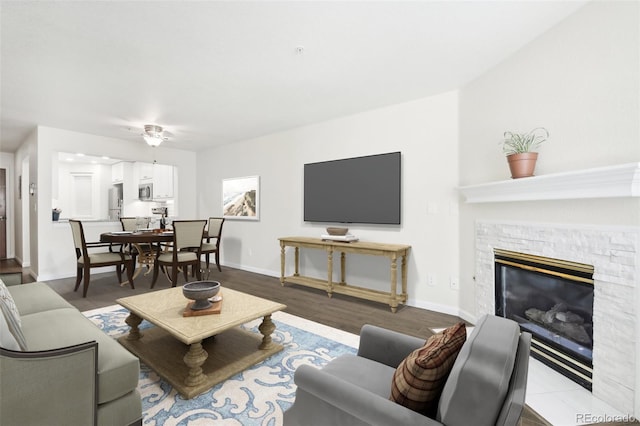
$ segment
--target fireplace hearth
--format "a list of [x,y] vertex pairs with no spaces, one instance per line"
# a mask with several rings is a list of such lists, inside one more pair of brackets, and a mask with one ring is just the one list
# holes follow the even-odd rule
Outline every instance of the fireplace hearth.
[[504,250],[496,249],[494,254],[495,262],[495,314],[514,320],[519,323],[522,330],[532,333],[532,356],[588,389],[592,390],[593,344],[593,308],[594,294],[593,267],[589,265]]

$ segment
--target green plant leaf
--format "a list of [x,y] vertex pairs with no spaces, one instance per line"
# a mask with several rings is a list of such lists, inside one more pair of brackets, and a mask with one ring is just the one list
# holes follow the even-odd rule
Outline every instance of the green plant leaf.
[[542,127],[537,127],[526,133],[518,133],[510,131],[505,131],[503,135],[504,139],[502,142],[503,152],[507,155],[518,153],[530,152],[534,152],[537,147],[548,139],[549,133],[547,129]]

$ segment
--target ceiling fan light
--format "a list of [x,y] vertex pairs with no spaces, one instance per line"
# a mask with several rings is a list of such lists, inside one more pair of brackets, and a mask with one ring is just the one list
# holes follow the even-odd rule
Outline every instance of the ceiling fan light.
[[148,145],[153,147],[157,147],[158,146],[162,143],[163,139],[160,135],[155,135],[143,134],[143,138]]
[[160,145],[163,141],[168,138],[163,137],[163,131],[162,127],[155,125],[145,125],[144,127],[145,131],[142,135],[145,141],[149,146],[156,147]]

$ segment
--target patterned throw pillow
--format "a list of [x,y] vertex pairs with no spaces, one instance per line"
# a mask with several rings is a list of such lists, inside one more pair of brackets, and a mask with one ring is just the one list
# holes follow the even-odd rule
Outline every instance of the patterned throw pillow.
[[466,339],[466,327],[463,321],[430,337],[423,347],[415,350],[400,363],[395,372],[393,377],[390,400],[433,418],[435,414],[440,395],[457,356]]
[[0,345],[8,349],[16,350],[15,345],[17,343],[19,350],[25,351],[27,348],[25,339],[21,327],[21,321],[19,313],[12,296],[9,292],[4,283],[0,280],[0,313],[3,317],[2,319],[0,339]]

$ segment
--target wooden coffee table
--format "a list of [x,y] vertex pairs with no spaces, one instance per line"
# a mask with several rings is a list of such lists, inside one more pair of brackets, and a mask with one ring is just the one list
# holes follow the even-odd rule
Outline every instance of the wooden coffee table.
[[[183,396],[188,399],[201,394],[215,385],[282,350],[283,346],[272,342],[271,334],[276,329],[270,314],[285,309],[285,305],[222,287],[220,294],[223,298],[221,313],[210,315],[183,317],[183,312],[189,300],[183,296],[181,287],[177,287],[119,299],[115,301],[131,312],[125,321],[131,328],[129,334],[118,339],[121,344],[170,383]],[[242,329],[239,325],[263,317],[259,330],[261,335]],[[156,326],[142,331],[138,328],[143,318]]]

